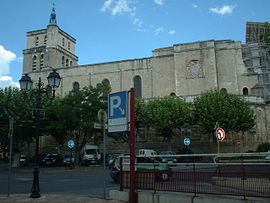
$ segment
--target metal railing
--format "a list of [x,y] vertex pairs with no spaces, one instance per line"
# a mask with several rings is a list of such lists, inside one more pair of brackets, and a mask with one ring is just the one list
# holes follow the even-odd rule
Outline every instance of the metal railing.
[[[178,155],[165,156],[177,159],[177,163],[157,163],[156,160],[160,160],[165,155],[159,156],[155,156],[147,157],[152,159],[153,163],[136,163],[136,190],[151,190],[155,193],[157,191],[178,192],[193,193],[194,195],[201,194],[227,195],[242,196],[246,199],[246,197],[270,197],[270,162],[266,162],[264,158],[269,153],[226,153],[224,154],[204,154]],[[129,189],[129,167],[127,162],[121,163],[120,180],[120,190]],[[160,169],[161,165],[165,166],[170,165],[169,170]]]

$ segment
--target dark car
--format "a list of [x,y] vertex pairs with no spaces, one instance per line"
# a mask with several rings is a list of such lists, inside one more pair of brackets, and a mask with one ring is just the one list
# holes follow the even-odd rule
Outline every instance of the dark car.
[[164,151],[166,152],[162,152],[158,155],[162,155],[164,157],[160,157],[160,161],[163,163],[173,164],[178,162],[177,158],[170,155],[175,155],[175,153],[168,151]]
[[20,155],[20,157],[19,162],[20,166],[25,167],[23,166],[28,166],[29,164],[29,160],[27,156],[25,155]]
[[57,154],[47,154],[47,155],[43,160],[43,165],[46,166],[60,166],[62,164],[63,158],[62,159],[61,155]]
[[[39,154],[38,157],[38,162],[39,166],[42,166],[43,164],[43,160],[45,156],[46,158],[46,154]],[[31,165],[35,165],[36,161],[36,156],[35,155],[30,157],[28,162],[30,166]]]

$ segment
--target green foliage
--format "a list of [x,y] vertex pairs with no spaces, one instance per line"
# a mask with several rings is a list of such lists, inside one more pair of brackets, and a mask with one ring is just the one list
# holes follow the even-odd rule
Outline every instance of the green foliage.
[[262,143],[260,144],[259,144],[257,148],[257,152],[266,152],[270,150],[270,143]]
[[14,143],[14,151],[19,151],[19,143],[21,144],[24,142],[29,142],[31,141],[35,131],[33,123],[34,121],[32,114],[33,103],[30,99],[31,93],[21,91],[17,88],[7,87],[9,88],[0,89],[0,147],[3,149],[7,149],[9,145],[8,133],[9,131],[9,117],[13,117],[15,122],[14,125],[13,141]]
[[97,114],[100,108],[106,110],[107,106],[107,97],[103,96],[104,92],[109,92],[109,86],[104,84],[99,84],[95,87],[89,86],[79,90],[72,90],[69,94],[62,98],[56,98],[51,102],[47,102],[46,105],[47,118],[46,121],[47,123],[46,127],[47,133],[53,136],[59,143],[63,145],[68,139],[72,139],[76,142],[77,151],[79,151],[90,139],[94,139],[97,131],[94,127],[94,122],[97,122]]
[[157,130],[160,134],[162,136],[166,139],[170,140],[172,138],[174,129],[178,129],[182,126],[188,124],[192,121],[193,112],[192,110],[192,106],[186,103],[182,100],[178,98],[174,97],[167,97],[147,101],[139,100],[137,101],[136,106],[137,110],[136,114],[137,122],[137,126],[142,125],[142,126],[151,127]]
[[216,121],[218,121],[220,126],[226,130],[224,131],[245,131],[252,128],[255,124],[255,116],[253,111],[250,107],[247,102],[240,97],[236,95],[230,94],[223,91],[212,90],[204,93],[199,97],[195,99],[194,105],[196,114],[195,112],[196,123],[200,125],[202,129],[206,132],[213,132]]

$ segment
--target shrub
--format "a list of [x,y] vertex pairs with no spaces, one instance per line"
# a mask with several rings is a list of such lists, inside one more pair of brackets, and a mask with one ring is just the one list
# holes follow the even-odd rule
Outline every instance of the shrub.
[[270,150],[270,143],[263,143],[259,144],[257,148],[257,152],[268,152],[266,151]]

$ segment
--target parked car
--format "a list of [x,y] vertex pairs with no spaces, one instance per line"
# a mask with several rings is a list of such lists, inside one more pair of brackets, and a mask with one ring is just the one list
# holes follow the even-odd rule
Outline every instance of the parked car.
[[165,157],[160,157],[160,161],[163,163],[173,164],[178,162],[177,158],[175,157],[171,157],[171,155],[175,155],[175,153],[168,151],[164,151],[166,152],[162,152],[158,155],[161,155]]
[[20,166],[25,167],[23,166],[28,166],[29,164],[29,160],[27,156],[25,155],[20,155],[20,157],[19,162]]
[[[172,173],[172,169],[166,164],[161,163],[156,160],[152,158],[146,157],[137,157],[136,160],[136,170],[139,172],[149,172],[153,171],[155,176],[155,179],[159,181],[165,181],[169,179],[171,177]],[[119,183],[120,181],[120,159],[118,156],[115,161],[114,167],[111,169],[110,174],[110,175],[114,182]],[[130,167],[129,166],[130,161],[130,157],[124,157],[123,160],[123,169],[126,171],[128,171]]]
[[67,166],[71,164],[74,164],[75,160],[75,155],[74,151],[70,152],[72,151],[68,151],[64,153],[66,154],[65,155],[63,159],[63,166]]
[[46,166],[60,166],[62,163],[63,159],[60,154],[47,154],[45,158],[43,160],[43,165]]
[[[46,156],[46,154],[39,154],[38,157],[39,166],[43,166],[43,160]],[[36,156],[34,155],[35,156],[31,156],[29,159],[29,165],[34,165],[36,162]]]
[[270,162],[270,151],[269,149],[268,154],[265,158],[266,163],[267,162]]

